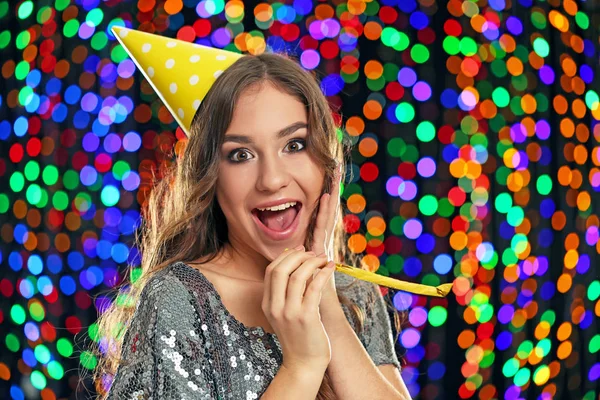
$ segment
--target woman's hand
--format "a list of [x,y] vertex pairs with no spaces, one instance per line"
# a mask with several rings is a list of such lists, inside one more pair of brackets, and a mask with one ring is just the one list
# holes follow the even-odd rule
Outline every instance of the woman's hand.
[[[331,192],[323,194],[320,200],[316,226],[314,232],[311,250],[317,255],[325,254],[328,261],[334,261],[334,238],[333,231],[336,225],[339,215],[341,171],[342,164],[339,164],[335,173],[331,187]],[[330,300],[337,301],[337,295],[334,276],[333,274],[323,291],[322,299],[326,301]]]
[[[333,263],[328,263],[325,256],[318,257],[312,252],[304,252],[302,246],[300,250],[296,249],[283,252],[267,266],[265,273],[264,292],[261,307],[267,319],[275,331],[282,346],[284,366],[290,370],[303,371],[321,368],[325,370],[331,359],[331,345],[320,316],[319,309],[322,290],[333,275]],[[308,280],[316,272],[314,277],[309,284]]]

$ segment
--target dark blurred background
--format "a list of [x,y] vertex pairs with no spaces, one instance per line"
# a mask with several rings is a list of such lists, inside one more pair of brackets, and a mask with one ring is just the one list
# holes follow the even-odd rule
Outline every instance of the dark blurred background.
[[94,321],[114,298],[114,290],[138,255],[131,242],[150,189],[150,177],[171,161],[186,137],[109,30],[118,25],[248,54],[270,51],[291,53],[319,78],[324,93],[343,122],[340,137],[354,147],[343,189],[350,249],[379,274],[432,285],[454,281],[453,291],[447,299],[425,298],[382,288],[387,300],[406,316],[397,344],[404,379],[414,399],[600,399],[600,275],[598,271],[600,187],[600,83],[599,52],[600,3],[596,1],[522,0],[389,0],[246,2],[235,0],[123,0],[0,0],[0,399],[91,398],[95,393],[89,377],[98,360],[88,350],[92,341],[105,345]]

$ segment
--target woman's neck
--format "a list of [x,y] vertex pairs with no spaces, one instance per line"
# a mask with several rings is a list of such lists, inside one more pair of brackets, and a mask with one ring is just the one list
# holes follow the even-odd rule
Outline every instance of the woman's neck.
[[256,282],[263,282],[266,268],[270,263],[263,255],[252,251],[245,251],[238,246],[233,245],[227,242],[213,262],[214,264],[218,265],[220,272],[225,275],[239,279]]

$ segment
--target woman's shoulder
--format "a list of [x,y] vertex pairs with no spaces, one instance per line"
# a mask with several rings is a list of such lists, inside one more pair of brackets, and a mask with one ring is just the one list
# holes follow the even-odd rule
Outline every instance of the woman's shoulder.
[[[132,340],[139,340],[135,337],[141,333],[154,336],[163,341],[172,339],[165,339],[177,332],[184,336],[194,335],[200,329],[198,324],[203,320],[204,316],[198,297],[193,295],[175,273],[174,265],[169,265],[156,272],[144,282],[138,299],[133,317],[129,324],[124,340],[125,344]],[[151,342],[145,343],[150,346]],[[199,337],[194,337],[195,341]],[[135,346],[141,346],[134,343]]]
[[169,282],[170,284],[174,284],[174,288],[180,290],[185,290],[189,291],[192,286],[200,284],[202,282],[197,275],[194,270],[182,262],[176,261],[153,273],[152,277],[150,277],[146,283],[146,287],[155,288],[163,286],[165,282]]
[[175,262],[154,273],[147,281],[144,286],[140,295],[140,301],[149,301],[154,303],[163,305],[174,304],[178,302],[193,303],[198,303],[202,301],[203,296],[206,292],[206,288],[202,286],[202,282],[193,272],[190,268],[179,262]]
[[175,264],[171,264],[152,274],[152,276],[148,278],[140,294],[140,299],[146,299],[155,301],[164,300],[174,297],[178,298],[184,296],[188,291],[184,284],[174,272]]

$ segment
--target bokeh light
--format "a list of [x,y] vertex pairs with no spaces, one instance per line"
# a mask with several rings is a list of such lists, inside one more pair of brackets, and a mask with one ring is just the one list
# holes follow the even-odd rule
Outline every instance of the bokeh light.
[[403,360],[402,375],[413,398],[510,399],[597,398],[600,379],[600,281],[596,272],[600,250],[600,123],[598,8],[593,2],[513,0],[466,1],[396,0],[331,2],[304,1],[249,3],[238,0],[117,2],[93,0],[17,1],[0,0],[0,148],[0,223],[1,307],[0,390],[7,398],[24,399],[32,392],[44,400],[70,396],[79,369],[90,372],[99,361],[77,341],[78,336],[108,346],[93,321],[111,300],[103,294],[123,280],[125,267],[139,255],[129,246],[151,189],[152,178],[169,160],[171,150],[179,155],[188,139],[113,36],[111,26],[123,26],[251,55],[269,51],[293,54],[303,68],[315,74],[342,127],[335,134],[354,149],[341,190],[348,250],[363,256],[364,267],[379,274],[431,285],[454,281],[452,299],[430,299],[381,288],[388,301],[407,316],[396,347]]

